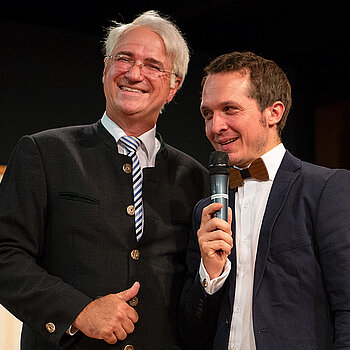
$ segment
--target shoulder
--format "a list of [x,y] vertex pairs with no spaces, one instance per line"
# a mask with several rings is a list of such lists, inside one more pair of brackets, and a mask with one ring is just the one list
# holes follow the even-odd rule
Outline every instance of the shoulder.
[[199,171],[208,174],[208,170],[198,161],[191,156],[183,152],[176,148],[165,143],[163,143],[163,145],[167,152],[167,156],[169,160],[178,166],[181,166],[186,168],[190,170],[190,169]]
[[91,124],[89,125],[83,125],[71,126],[56,128],[38,132],[29,136],[36,141],[61,140],[67,140],[65,141],[80,139],[78,138],[90,136],[94,134],[94,126],[97,124]]
[[350,171],[345,169],[333,169],[303,161],[293,156],[288,152],[287,152],[281,164],[278,174],[276,176],[276,180],[278,177],[278,181],[282,181],[286,178],[295,178],[293,185],[294,188],[305,193],[310,193],[316,196],[320,195],[328,189],[339,192],[340,191],[349,192],[350,176]]
[[189,155],[163,142],[162,145],[158,155],[157,154],[156,167],[164,174],[173,185],[175,187],[181,191],[185,192],[189,195],[195,194],[196,200],[208,195],[209,187],[209,177],[208,170],[198,161]]
[[304,179],[305,180],[311,181],[315,184],[320,183],[325,183],[334,178],[349,178],[350,174],[350,171],[345,169],[333,169],[303,161],[292,155],[287,151],[279,169],[282,171],[290,171],[300,175],[300,180]]
[[313,164],[306,162],[302,162],[302,173],[304,177],[308,179],[310,183],[317,184],[324,186],[329,185],[333,183],[336,183],[340,185],[347,183],[349,186],[350,182],[350,171],[345,169],[334,169],[321,166]]

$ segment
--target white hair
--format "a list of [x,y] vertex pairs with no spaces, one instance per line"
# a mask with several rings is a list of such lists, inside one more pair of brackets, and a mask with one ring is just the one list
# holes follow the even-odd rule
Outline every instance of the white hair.
[[[133,22],[126,24],[116,22],[112,22],[116,25],[109,28],[104,44],[105,54],[107,56],[111,55],[120,37],[128,31],[136,27],[143,26],[147,27],[162,37],[165,46],[166,52],[173,62],[173,71],[181,80],[179,87],[180,88],[183,82],[187,72],[189,59],[189,50],[186,42],[177,26],[168,19],[160,16],[156,11],[150,10],[138,16]],[[174,79],[170,85],[174,85]]]

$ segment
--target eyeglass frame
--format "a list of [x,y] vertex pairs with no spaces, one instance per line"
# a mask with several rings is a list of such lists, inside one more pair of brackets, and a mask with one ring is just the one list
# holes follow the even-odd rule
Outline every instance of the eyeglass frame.
[[[122,58],[122,57],[126,58],[126,61],[132,65],[126,70],[130,70],[133,66],[134,67],[137,62],[135,59],[127,55],[123,54],[118,54],[116,55],[106,55],[105,58],[110,58],[114,59],[115,62],[120,62],[116,59],[118,58]],[[173,71],[168,71],[159,67],[153,66],[150,67],[150,68],[155,70],[154,74],[155,73],[165,73],[176,76],[178,75]],[[141,71],[143,70],[141,69],[147,65],[141,62],[139,62],[138,65],[139,66]]]

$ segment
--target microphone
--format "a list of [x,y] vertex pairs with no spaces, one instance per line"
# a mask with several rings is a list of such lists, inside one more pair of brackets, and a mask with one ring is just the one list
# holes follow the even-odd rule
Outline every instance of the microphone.
[[226,221],[228,221],[228,209],[229,177],[230,173],[229,158],[228,154],[225,152],[219,151],[215,151],[210,154],[209,161],[209,173],[211,185],[211,203],[222,203],[223,207],[212,215],[213,217],[217,217]]

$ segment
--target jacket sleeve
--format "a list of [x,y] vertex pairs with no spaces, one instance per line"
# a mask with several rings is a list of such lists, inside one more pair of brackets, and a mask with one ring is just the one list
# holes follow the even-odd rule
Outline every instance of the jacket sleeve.
[[33,138],[25,135],[18,143],[12,155],[0,187],[0,273],[1,277],[0,302],[18,318],[31,327],[36,332],[58,347],[73,339],[65,333],[80,311],[89,303],[91,299],[59,278],[48,273],[45,269],[45,263],[42,258],[45,248],[45,228],[48,220],[47,213],[48,209],[46,180],[44,168],[40,153]]
[[203,207],[209,204],[209,200],[205,199],[197,203],[193,213],[192,228],[186,260],[187,264],[187,272],[180,304],[179,319],[179,333],[187,349],[197,349],[206,350],[213,349],[213,344],[216,332],[218,315],[219,315],[221,297],[225,288],[225,284],[218,292],[212,295],[207,294],[201,284],[199,276],[199,269],[201,257],[197,237],[197,230],[199,229]]
[[350,243],[350,172],[345,170],[336,170],[328,179],[324,187],[319,201],[315,226],[315,231],[319,260],[322,268],[325,286],[334,322],[334,349],[346,349],[350,348]]

